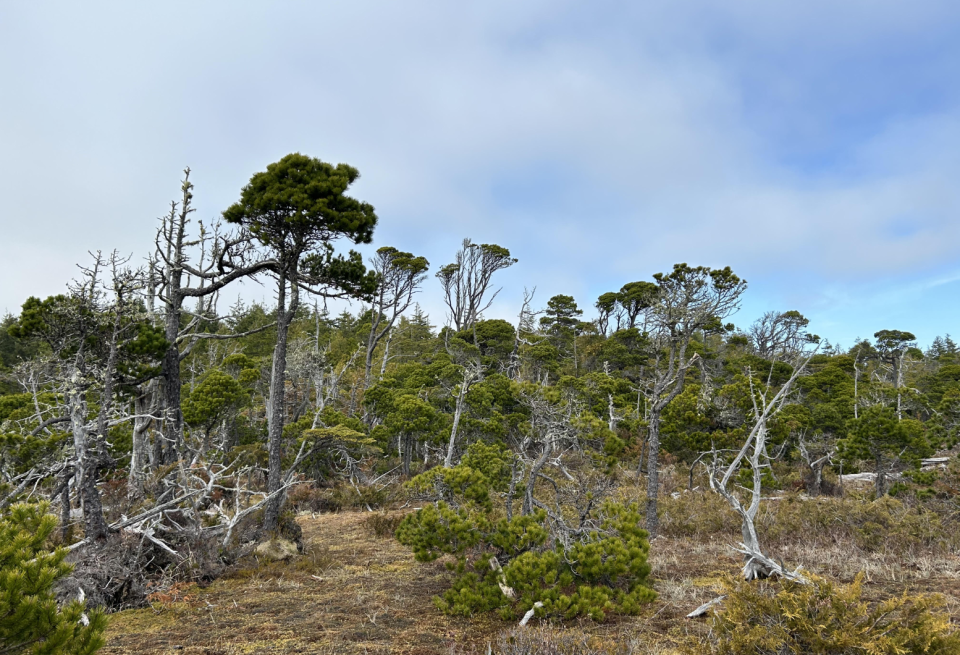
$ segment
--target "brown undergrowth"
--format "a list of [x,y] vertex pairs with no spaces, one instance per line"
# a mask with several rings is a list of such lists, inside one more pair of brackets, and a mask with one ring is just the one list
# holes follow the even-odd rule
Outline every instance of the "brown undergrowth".
[[[192,584],[154,595],[152,608],[117,613],[112,617],[104,653],[393,653],[423,654],[472,653],[519,653],[664,653],[687,652],[710,632],[710,621],[686,621],[685,614],[715,595],[719,579],[739,569],[739,556],[729,547],[738,541],[739,523],[714,494],[696,491],[667,496],[662,505],[663,534],[651,544],[650,559],[658,599],[636,617],[612,617],[600,624],[587,620],[558,625],[535,624],[524,630],[499,620],[495,614],[464,619],[442,615],[431,600],[450,583],[442,561],[422,565],[390,535],[404,511],[302,514],[299,519],[306,548],[303,556],[288,562],[243,561],[204,589]],[[848,583],[863,571],[865,598],[875,601],[905,592],[941,592],[954,621],[960,620],[960,563],[957,527],[893,499],[870,501],[860,498],[805,499],[797,494],[766,503],[760,526],[766,536],[765,548],[792,567],[799,564],[820,575]],[[621,488],[623,496],[637,496],[639,489]]]

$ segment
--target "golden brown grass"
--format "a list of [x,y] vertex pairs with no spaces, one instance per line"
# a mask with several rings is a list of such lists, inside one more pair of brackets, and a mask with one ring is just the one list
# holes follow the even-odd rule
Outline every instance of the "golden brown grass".
[[479,643],[503,626],[492,618],[468,620],[448,618],[436,611],[431,598],[444,588],[446,571],[441,564],[418,565],[406,549],[391,539],[376,538],[364,523],[369,513],[345,513],[300,517],[307,549],[303,557],[290,562],[259,563],[250,561],[204,589],[194,586],[167,602],[155,602],[152,608],[118,613],[112,617],[105,653],[298,653],[444,653],[455,643]]
[[[232,655],[242,653],[405,653],[414,654],[485,653],[487,644],[503,644],[514,625],[500,621],[494,614],[466,619],[444,616],[431,601],[450,581],[442,563],[421,564],[389,535],[401,512],[301,515],[306,552],[292,562],[262,563],[250,559],[206,588],[179,586],[174,594],[158,595],[152,608],[118,613],[112,617],[105,653],[196,653]],[[960,618],[960,563],[954,543],[900,505],[886,501],[867,508],[862,500],[840,499],[805,500],[794,498],[767,503],[761,522],[770,552],[791,567],[799,564],[816,573],[849,583],[860,570],[866,574],[866,597],[876,600],[902,591],[943,593],[954,621]],[[707,621],[687,621],[684,615],[713,596],[718,577],[739,570],[739,556],[729,548],[739,537],[739,525],[726,507],[713,494],[693,492],[664,500],[664,535],[653,541],[650,560],[658,598],[637,617],[614,617],[600,625],[584,619],[561,626],[534,626],[529,638],[580,644],[584,653],[673,653],[705,636],[711,627]],[[637,489],[625,488],[621,494],[641,501]]]

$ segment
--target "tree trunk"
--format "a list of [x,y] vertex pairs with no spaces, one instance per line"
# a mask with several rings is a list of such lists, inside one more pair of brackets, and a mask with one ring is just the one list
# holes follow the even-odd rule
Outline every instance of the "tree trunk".
[[540,456],[531,468],[525,491],[522,507],[522,515],[528,515],[533,512],[534,500],[534,492],[538,475],[545,464],[550,454],[553,450],[554,439],[548,437],[547,441],[544,444],[543,450]]
[[822,491],[823,469],[824,463],[819,464],[815,463],[811,468],[811,481],[808,490],[808,494],[814,497],[821,495]]
[[378,310],[371,306],[371,315],[372,325],[367,339],[364,372],[364,391],[371,386],[372,376],[373,358],[376,347],[383,333],[378,334],[378,328],[381,321],[379,317],[374,318],[374,312]]
[[73,473],[65,473],[64,476],[60,498],[60,507],[61,515],[60,519],[61,539],[65,544],[68,540],[71,518],[70,483]]
[[901,388],[903,384],[903,376],[902,372],[903,368],[903,360],[905,353],[901,352],[899,357],[896,361],[896,376],[895,385],[897,393],[897,408],[896,412],[898,421],[902,421],[902,393]]
[[659,461],[659,433],[661,409],[655,404],[651,411],[648,430],[647,489],[646,514],[646,529],[651,540],[658,535],[659,520],[657,515],[659,487],[658,465]]
[[95,450],[95,444],[90,443],[90,437],[86,424],[86,404],[83,397],[83,390],[73,387],[68,393],[68,402],[77,463],[76,484],[83,514],[86,539],[96,540],[104,538],[107,533],[107,526],[103,513],[101,498],[97,486],[100,462]]
[[166,443],[159,439],[155,448],[159,455],[158,464],[168,464],[177,460],[181,449],[183,437],[183,417],[181,409],[181,392],[180,353],[177,341],[180,327],[179,322],[180,313],[179,308],[172,309],[168,306],[165,324],[165,337],[169,344],[161,365],[161,374],[163,382],[163,393],[164,419],[163,431]]
[[886,492],[886,477],[884,467],[884,463],[881,458],[876,458],[875,492],[877,499],[883,496]]
[[465,396],[469,387],[467,380],[467,373],[465,369],[464,378],[457,399],[455,407],[455,412],[447,451],[444,463],[444,468],[451,468],[453,465],[453,460],[459,423],[462,415]]
[[382,360],[379,375],[379,380],[383,381],[382,380],[385,374],[387,364],[389,360],[389,351],[391,342],[394,335],[394,330],[391,330],[387,336]]
[[87,461],[83,469],[80,481],[79,490],[83,499],[83,509],[85,529],[85,538],[92,540],[100,540],[106,538],[108,531],[108,527],[104,516],[101,497],[96,486],[98,482],[100,465],[97,457]]
[[145,478],[144,472],[148,457],[148,443],[147,434],[152,422],[151,418],[143,417],[143,415],[152,413],[154,404],[152,400],[157,382],[152,380],[134,400],[134,411],[137,416],[134,420],[132,436],[131,455],[128,478],[128,496],[132,498],[142,497]]
[[409,478],[411,473],[411,463],[414,443],[412,437],[406,434],[400,436],[402,444],[402,472],[405,478]]
[[[281,272],[278,281],[277,321],[277,341],[273,356],[267,413],[268,423],[268,492],[272,494],[280,490],[282,483],[282,437],[285,415],[285,375],[289,326],[296,311],[298,296],[295,279],[290,281],[290,303],[288,308],[286,303],[287,277]],[[277,494],[266,504],[263,527],[265,532],[273,531],[277,526],[284,494]]]

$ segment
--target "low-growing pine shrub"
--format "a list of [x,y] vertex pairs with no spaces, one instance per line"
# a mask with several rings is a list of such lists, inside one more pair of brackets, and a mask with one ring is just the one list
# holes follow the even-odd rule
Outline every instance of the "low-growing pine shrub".
[[23,503],[11,506],[0,519],[0,653],[58,653],[80,655],[92,655],[105,643],[102,634],[106,626],[106,617],[100,610],[94,610],[84,616],[85,604],[77,599],[58,606],[53,589],[55,583],[70,573],[73,567],[64,561],[68,552],[61,548],[50,550],[46,542],[58,524],[56,517],[47,513],[48,504],[35,505]]
[[422,492],[433,483],[448,500],[441,500],[405,517],[395,535],[401,543],[411,548],[419,561],[432,561],[446,554],[454,557],[446,566],[456,575],[451,588],[435,600],[439,608],[448,614],[467,615],[499,608],[505,618],[521,615],[538,604],[536,615],[570,618],[583,615],[602,621],[607,613],[635,614],[657,595],[646,583],[651,569],[647,562],[649,547],[646,531],[640,528],[642,517],[636,504],[603,503],[586,528],[575,532],[556,525],[543,509],[510,518],[496,516],[490,495],[491,484],[485,473],[464,464],[448,469],[433,469],[410,482],[411,489]]

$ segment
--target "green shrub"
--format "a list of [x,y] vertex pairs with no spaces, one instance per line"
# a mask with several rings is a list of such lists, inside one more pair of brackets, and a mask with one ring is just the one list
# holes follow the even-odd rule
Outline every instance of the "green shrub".
[[724,582],[726,598],[714,616],[712,652],[726,655],[839,654],[899,655],[917,653],[933,655],[952,655],[960,653],[960,636],[951,626],[942,597],[905,594],[873,605],[862,599],[862,576],[849,585],[835,585],[818,577],[806,585],[783,580],[750,582],[729,578]]
[[[463,464],[449,469],[435,469],[411,480],[410,487],[424,494],[432,484],[445,499],[406,516],[395,533],[399,542],[411,548],[419,561],[432,561],[446,554],[454,557],[447,565],[454,574],[453,586],[435,601],[445,613],[460,615],[499,609],[505,617],[520,616],[539,602],[537,616],[588,617],[602,621],[608,612],[634,614],[656,594],[647,584],[649,544],[637,506],[604,502],[581,531],[561,526],[543,510],[509,519],[495,515],[490,494],[492,485],[484,473]],[[502,472],[502,467],[486,462],[486,470]],[[507,586],[515,592],[512,598],[505,593]]]
[[84,617],[84,604],[76,600],[59,608],[52,590],[55,582],[69,573],[72,567],[64,561],[68,551],[61,549],[50,551],[44,545],[56,526],[57,518],[46,513],[47,505],[15,504],[0,521],[0,653],[13,653],[89,655],[104,645],[102,633],[106,626],[106,617],[99,611],[91,611],[88,617]]

